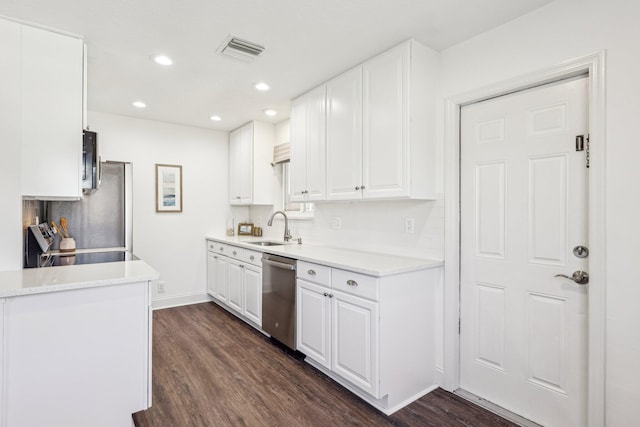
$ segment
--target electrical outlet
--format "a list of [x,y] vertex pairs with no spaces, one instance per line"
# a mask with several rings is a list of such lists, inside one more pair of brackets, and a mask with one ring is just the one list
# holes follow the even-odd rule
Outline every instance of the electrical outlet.
[[341,217],[332,217],[331,220],[331,228],[334,229],[341,229]]
[[405,218],[405,232],[408,233],[414,233],[415,229],[415,222],[414,218]]
[[159,281],[158,284],[158,293],[164,293],[165,291],[165,286],[166,282],[162,281]]

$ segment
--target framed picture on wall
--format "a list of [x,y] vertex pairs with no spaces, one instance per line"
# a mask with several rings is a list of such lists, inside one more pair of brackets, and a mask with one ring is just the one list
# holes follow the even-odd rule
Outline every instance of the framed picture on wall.
[[156,164],[156,212],[182,212],[182,165],[176,165]]

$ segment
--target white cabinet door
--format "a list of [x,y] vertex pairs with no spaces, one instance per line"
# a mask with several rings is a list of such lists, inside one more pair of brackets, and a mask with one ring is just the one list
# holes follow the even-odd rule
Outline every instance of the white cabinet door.
[[251,204],[253,201],[253,128],[254,126],[252,122],[240,129],[240,180],[240,202],[243,204]]
[[245,264],[243,277],[244,289],[243,315],[261,327],[262,325],[262,268],[246,265]]
[[358,67],[343,74],[327,83],[327,200],[351,200],[361,198],[363,152],[362,137],[362,67]]
[[326,118],[325,114],[326,99],[325,86],[323,85],[313,90],[307,94],[307,138],[306,161],[306,190],[305,196],[306,201],[324,200],[326,196]]
[[[365,187],[363,194],[363,198],[389,198],[409,196],[409,98],[410,44],[406,43],[363,64],[363,183]],[[415,118],[420,121],[427,118]]]
[[332,301],[332,370],[358,387],[379,399],[378,362],[378,326],[379,320],[377,303],[339,292],[334,290]]
[[231,132],[229,136],[229,198],[230,204],[239,204],[241,199],[241,145],[242,129],[238,129]]
[[22,195],[48,199],[63,198],[76,199],[82,197],[81,182],[82,135],[83,111],[83,42],[79,39],[40,29],[22,25],[22,73],[21,77],[22,115]]
[[217,296],[216,281],[216,261],[217,255],[211,252],[207,252],[207,288],[208,294],[215,297]]
[[304,95],[292,101],[290,124],[290,145],[291,153],[289,169],[290,173],[290,200],[302,203],[305,199],[307,185],[307,97]]
[[215,270],[215,288],[214,295],[220,302],[226,303],[228,299],[229,292],[228,291],[228,258],[218,255],[214,255]]
[[297,280],[297,349],[313,360],[330,369],[331,369],[331,300],[328,296],[331,290],[302,280]]
[[243,268],[240,263],[232,259],[229,259],[228,264],[228,294],[227,305],[242,314],[242,308],[243,294],[242,290],[243,286]]
[[323,85],[294,100],[292,107],[291,120],[291,201],[305,201],[324,200],[326,195],[326,162],[325,111],[326,99],[325,86]]

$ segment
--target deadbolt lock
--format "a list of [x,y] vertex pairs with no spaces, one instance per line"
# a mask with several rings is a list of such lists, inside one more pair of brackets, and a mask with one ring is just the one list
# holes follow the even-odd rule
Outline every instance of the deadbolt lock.
[[576,257],[580,258],[584,258],[588,257],[589,253],[589,249],[585,246],[579,245],[573,248],[573,253]]

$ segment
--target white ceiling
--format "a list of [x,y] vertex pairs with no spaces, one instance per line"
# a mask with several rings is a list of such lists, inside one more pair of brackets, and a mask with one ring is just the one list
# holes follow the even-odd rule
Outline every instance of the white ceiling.
[[[88,48],[88,106],[91,110],[227,131],[254,119],[275,122],[289,118],[289,100],[359,63],[409,38],[413,38],[437,50],[441,50],[515,18],[552,1],[546,0],[202,0],[0,0],[0,14],[83,36]],[[245,63],[215,54],[216,49],[230,34],[265,46],[266,50],[254,63]],[[167,68],[156,65],[149,57],[160,52],[174,59],[174,65]],[[272,89],[267,92],[256,92],[251,85],[259,81],[269,82]],[[265,108],[275,108],[279,113],[273,119],[262,114]],[[130,103],[135,100],[142,100],[149,106],[143,110],[136,109]],[[213,114],[219,114],[224,120],[216,123],[208,119]]]

